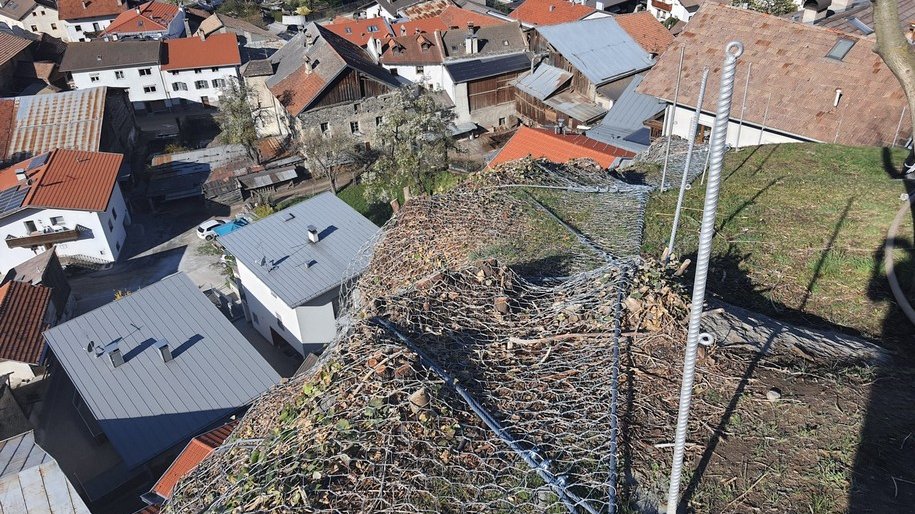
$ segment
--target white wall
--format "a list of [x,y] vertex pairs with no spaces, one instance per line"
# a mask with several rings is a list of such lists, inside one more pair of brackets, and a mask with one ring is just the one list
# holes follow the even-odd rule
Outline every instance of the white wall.
[[266,76],[260,77],[247,77],[243,79],[250,93],[249,100],[255,119],[256,130],[259,137],[282,136],[289,134],[289,120],[285,110],[266,86]]
[[[166,31],[150,31],[130,33],[126,32],[111,35],[110,39],[115,40],[122,38],[128,38],[134,36],[141,36],[156,39],[168,39],[181,37],[184,33],[184,26],[185,14],[183,9],[179,9],[175,17],[166,28]],[[104,39],[109,40],[108,35]]]
[[75,20],[63,20],[64,40],[70,42],[86,41],[89,40],[87,33],[99,32],[105,29],[114,20],[115,16],[108,17],[90,18]]
[[56,38],[65,40],[66,32],[63,22],[59,19],[57,10],[43,5],[36,4],[35,8],[24,16],[21,20],[15,20],[6,16],[0,15],[0,22],[5,23],[11,27],[19,27],[27,31],[37,34],[44,33]]
[[[422,84],[435,90],[444,90],[444,84],[443,77],[446,73],[443,65],[422,65],[422,73],[417,73],[417,65],[389,65],[382,63],[381,64],[386,70],[396,70],[397,75],[417,84]],[[454,92],[445,90],[450,95]]]
[[303,355],[316,349],[306,347],[306,345],[326,344],[332,340],[336,333],[335,317],[332,302],[323,305],[303,306],[293,309],[286,304],[279,298],[242,263],[237,262],[238,272],[244,297],[253,325],[264,338],[272,342],[271,327]]
[[669,0],[669,2],[664,2],[669,4],[673,7],[670,13],[654,6],[652,0],[649,0],[647,4],[647,10],[660,21],[663,21],[672,16],[683,21],[688,21],[695,14],[690,12],[677,0]]
[[[762,144],[794,143],[814,140],[796,136],[787,135],[768,130],[764,131],[759,127],[745,124],[740,129],[739,120],[732,119],[729,124],[726,142],[732,147],[739,147],[754,146]],[[670,130],[674,135],[684,138],[688,138],[692,120],[695,110],[678,106],[673,119],[673,125]],[[702,113],[699,119],[700,124],[712,128],[715,116]],[[672,111],[672,106],[668,106],[666,115]],[[740,135],[740,141],[737,141],[738,130]]]
[[[196,103],[202,103],[202,97],[206,96],[210,105],[216,105],[221,91],[220,86],[214,86],[214,80],[236,80],[238,76],[238,68],[233,66],[213,68],[202,68],[198,74],[193,70],[162,71],[158,65],[146,66],[86,72],[72,72],[74,89],[83,89],[102,86],[126,88],[130,99],[136,109],[142,111],[146,109],[144,102],[155,101],[165,101],[167,106],[176,106],[181,104],[181,99]],[[185,83],[187,90],[174,91],[174,83]],[[207,87],[200,89],[196,88],[195,81],[204,81]],[[140,76],[140,69],[150,69],[150,75]],[[155,86],[155,92],[144,92],[144,87]],[[123,78],[116,77],[118,72],[123,72]],[[98,78],[93,83],[93,77]]]
[[382,17],[386,18],[392,21],[398,18],[397,13],[389,13],[380,7],[382,6],[376,3],[368,7],[365,11],[365,18],[369,18]]
[[[26,209],[0,220],[0,239],[5,239],[9,236],[22,237],[29,235],[24,222],[33,221],[39,231],[47,227],[54,227],[51,223],[51,217],[63,217],[63,225],[56,228],[74,229],[77,225],[86,230],[78,241],[56,244],[58,256],[80,255],[111,262],[115,261],[123,247],[126,236],[126,226],[131,221],[119,186],[115,185],[107,211],[101,212],[53,209]],[[29,248],[10,248],[5,244],[0,244],[0,272],[3,276],[12,268],[48,249],[42,247],[34,251]]]

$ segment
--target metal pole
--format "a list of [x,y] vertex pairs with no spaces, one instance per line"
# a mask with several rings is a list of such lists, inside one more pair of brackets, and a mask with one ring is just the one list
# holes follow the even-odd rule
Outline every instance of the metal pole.
[[665,266],[673,253],[676,235],[686,188],[695,142],[701,112],[701,108],[703,104],[709,71],[707,66],[703,71],[696,107],[689,134],[688,150],[681,178],[680,187],[672,228],[666,254],[665,255],[664,262]]
[[761,141],[766,127],[768,114],[770,103],[771,98],[771,94],[768,95],[761,128],[760,129],[758,141],[757,146],[761,145]]
[[901,129],[901,127],[907,107],[908,106],[904,106],[902,112],[901,112],[899,121],[897,125],[897,128],[895,132],[893,141],[891,146],[897,146],[898,140],[898,135]]
[[733,86],[737,60],[743,52],[743,44],[733,40],[726,45],[724,62],[722,70],[719,96],[717,102],[716,118],[710,141],[710,167],[699,241],[684,364],[683,380],[681,388],[670,482],[667,503],[667,514],[677,514],[680,484],[684,455],[697,352],[700,336],[700,324],[704,303],[706,285],[717,207],[721,173],[723,164],[733,91]]
[[749,63],[748,66],[744,89],[741,109],[740,114],[740,118],[738,126],[736,141],[734,147],[739,149],[740,145],[740,137],[744,120],[744,116],[747,97],[749,85],[750,76],[752,67],[752,63]]
[[[709,164],[710,154],[711,156],[710,148],[707,148],[706,155],[706,160],[703,169],[702,173],[701,184],[704,185],[706,181],[706,174]],[[712,130],[714,130],[714,119],[713,121]]]
[[668,130],[664,161],[663,164],[660,189],[662,193],[665,189],[666,175],[668,165],[672,133],[678,101],[684,52],[685,47],[681,47],[678,67],[677,78],[670,119],[668,125]]

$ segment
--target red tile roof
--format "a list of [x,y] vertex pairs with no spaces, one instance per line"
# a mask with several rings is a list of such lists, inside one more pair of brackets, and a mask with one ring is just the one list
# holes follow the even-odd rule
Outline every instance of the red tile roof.
[[178,13],[178,6],[153,0],[140,5],[135,9],[122,12],[104,31],[105,34],[132,34],[146,32],[158,32],[166,30]]
[[211,35],[204,40],[197,37],[191,37],[165,40],[165,62],[161,67],[162,71],[240,65],[241,61],[236,34],[230,32]]
[[234,420],[192,439],[153,487],[151,491],[166,499],[170,497],[176,485],[184,476],[195,468],[215,449],[222,445],[238,424],[238,420]]
[[287,111],[297,115],[309,105],[325,87],[327,84],[322,76],[314,72],[308,72],[304,67],[295,71],[270,89]]
[[576,21],[580,20],[596,12],[593,8],[566,0],[526,0],[521,5],[509,14],[510,17],[529,25],[552,25]]
[[62,20],[74,20],[90,18],[104,18],[109,17],[113,18],[128,9],[126,2],[122,0],[58,0],[57,5],[58,5],[59,17]]
[[384,18],[352,19],[338,16],[329,23],[323,26],[332,32],[361,47],[367,46],[369,40],[373,37],[381,39],[391,35],[388,24]]
[[5,64],[16,57],[32,44],[32,41],[6,32],[0,32],[0,65]]
[[[123,158],[121,154],[58,149],[48,153],[37,156],[0,171],[0,190],[16,186],[19,182],[16,173],[16,169],[27,169],[30,185],[26,186],[29,190],[22,203],[22,207],[52,208],[93,211],[106,211],[109,203]],[[46,158],[43,164],[37,164]]]
[[10,281],[0,286],[0,359],[11,360],[33,364],[38,364],[44,347],[42,332],[48,327],[44,321],[51,297],[51,288],[14,281]]
[[385,45],[381,58],[381,62],[387,65],[397,64],[414,65],[428,65],[441,64],[444,59],[444,55],[440,38],[436,38],[434,34],[421,33],[412,35],[403,36],[390,39]]
[[643,11],[634,13],[618,15],[613,17],[621,27],[647,52],[658,55],[664,52],[674,39],[673,35],[648,11]]
[[561,164],[573,159],[584,158],[590,158],[604,168],[609,167],[617,157],[633,157],[635,153],[613,146],[602,143],[581,135],[556,134],[552,130],[526,127],[522,126],[492,160],[488,165],[492,167],[507,162],[528,157],[543,158],[553,162]]

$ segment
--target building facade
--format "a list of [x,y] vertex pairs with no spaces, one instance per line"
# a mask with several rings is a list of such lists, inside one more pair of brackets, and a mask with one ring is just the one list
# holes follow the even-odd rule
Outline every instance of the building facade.
[[14,2],[7,1],[0,5],[0,22],[4,23],[13,28],[17,27],[23,30],[37,34],[45,34],[59,39],[66,40],[66,33],[55,3],[47,0],[18,0]]

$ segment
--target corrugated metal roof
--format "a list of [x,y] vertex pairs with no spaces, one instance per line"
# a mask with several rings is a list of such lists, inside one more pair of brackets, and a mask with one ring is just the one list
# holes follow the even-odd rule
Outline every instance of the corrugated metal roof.
[[553,94],[564,85],[572,78],[572,74],[566,71],[547,64],[541,64],[533,73],[525,76],[516,81],[515,87],[522,91],[539,99],[543,100]]
[[611,17],[605,17],[549,26],[543,26],[536,29],[558,52],[595,85],[600,85],[613,79],[650,68],[654,62],[649,54]]
[[[331,193],[327,192],[278,212],[221,238],[221,242],[228,252],[232,254],[274,293],[290,307],[298,306],[325,292],[335,288],[348,277],[346,273],[360,274],[368,262],[354,262],[360,251],[377,233],[378,227]],[[317,244],[308,243],[307,228],[310,224],[316,226],[321,238]]]
[[[104,432],[129,468],[138,466],[228,416],[279,382],[280,376],[184,274],[175,274],[134,293],[46,331],[45,336],[52,350]],[[97,356],[98,351],[86,352],[90,341],[106,353],[118,347],[125,363],[114,369],[107,355]],[[156,345],[167,340],[174,357],[171,362],[163,363]]]
[[665,109],[665,103],[657,98],[634,91],[642,81],[644,75],[638,74],[628,85],[621,96],[602,120],[600,124],[586,133],[587,136],[601,142],[617,146],[636,152],[640,152],[646,149],[650,143],[649,138],[650,130],[644,126],[644,121],[656,115]]
[[573,92],[565,91],[543,101],[544,103],[555,110],[583,123],[589,123],[597,119],[606,114],[607,109],[600,105],[589,101],[586,97]]
[[493,57],[446,62],[444,66],[456,84],[526,69],[530,67],[531,61],[527,52]]
[[246,189],[254,189],[264,187],[294,179],[298,176],[297,172],[295,168],[275,171],[266,171],[239,177],[239,181]]
[[33,432],[30,431],[0,442],[0,501],[0,513],[52,512],[58,514],[74,513],[79,514],[90,514],[88,509],[55,460],[42,449],[35,441]]
[[10,139],[6,154],[7,158],[18,160],[59,148],[89,151],[99,151],[106,101],[107,87],[100,87],[53,94],[17,97],[13,99],[14,104]]

